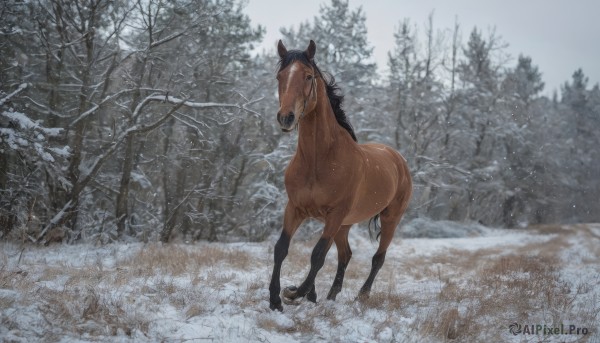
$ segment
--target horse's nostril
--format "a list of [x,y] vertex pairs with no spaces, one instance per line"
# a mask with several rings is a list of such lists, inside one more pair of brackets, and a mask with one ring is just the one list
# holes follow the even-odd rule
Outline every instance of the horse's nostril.
[[286,125],[290,126],[291,125],[294,123],[295,116],[293,112],[290,112],[286,118],[285,119]]
[[290,111],[287,115],[282,115],[280,111],[277,114],[277,120],[279,124],[283,127],[288,127],[292,126],[295,120],[295,116],[294,112]]

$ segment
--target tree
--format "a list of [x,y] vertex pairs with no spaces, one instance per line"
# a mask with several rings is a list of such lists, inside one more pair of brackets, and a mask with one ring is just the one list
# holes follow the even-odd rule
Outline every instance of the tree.
[[442,175],[448,171],[448,163],[436,155],[443,135],[441,128],[444,87],[442,80],[437,71],[442,65],[442,50],[446,40],[443,34],[434,32],[432,12],[425,29],[424,45],[419,40],[416,29],[406,18],[401,24],[394,36],[396,44],[394,50],[388,54],[388,65],[390,70],[388,82],[389,92],[384,99],[390,99],[385,111],[393,114],[390,127],[395,128],[393,135],[397,147],[411,163],[411,171],[416,183],[422,186],[414,192],[419,214],[427,212],[430,205],[437,203],[436,199],[441,182]]
[[312,24],[306,23],[301,24],[296,32],[293,28],[288,29],[282,28],[281,32],[285,41],[303,48],[311,38],[318,44],[318,54],[317,61],[320,67],[334,75],[339,82],[347,85],[347,94],[354,96],[359,96],[366,86],[370,86],[375,77],[376,65],[372,61],[373,48],[369,44],[367,36],[366,16],[361,6],[351,11],[348,0],[331,0],[330,4],[323,4],[320,8],[320,15],[315,17]]
[[532,102],[538,97],[540,92],[544,89],[544,83],[542,80],[542,75],[537,66],[532,65],[532,61],[530,57],[519,55],[517,65],[515,69],[509,72],[504,82],[505,91],[519,103],[515,109],[521,123],[526,122],[526,118],[524,118]]
[[[23,66],[24,72],[6,74],[17,82],[23,82],[21,78],[28,77],[33,85],[28,96],[15,96],[11,100],[15,106],[30,106],[34,120],[46,120],[55,127],[63,129],[60,136],[52,139],[69,146],[68,166],[56,166],[61,175],[48,177],[48,192],[53,208],[42,214],[36,212],[43,226],[27,232],[33,241],[42,240],[55,228],[65,229],[71,241],[88,235],[114,238],[127,232],[129,225],[145,217],[157,218],[156,206],[144,201],[143,216],[131,215],[139,200],[149,193],[147,186],[152,181],[140,173],[139,165],[145,163],[140,153],[145,150],[145,138],[174,119],[199,132],[206,127],[207,113],[217,110],[228,116],[228,111],[253,112],[246,106],[254,102],[240,95],[219,97],[232,102],[199,102],[189,100],[206,90],[193,82],[193,73],[185,73],[188,66],[182,59],[169,64],[174,47],[192,47],[195,43],[191,38],[194,29],[200,33],[218,25],[221,13],[228,13],[232,31],[224,30],[213,36],[240,49],[248,48],[240,42],[260,38],[262,29],[241,30],[248,22],[234,1],[227,2],[228,11],[220,10],[221,2],[211,1],[146,2],[76,1],[49,0],[15,6],[19,13],[5,12],[7,25],[17,25],[14,15],[33,19],[21,25],[32,31],[15,30],[0,46],[11,53],[1,59],[3,65],[10,65],[15,58],[23,54],[19,49],[45,52],[31,55],[37,60]],[[236,68],[223,67],[220,72],[230,74],[232,83],[236,80],[235,71],[247,59],[246,55],[232,61]],[[27,45],[12,44],[21,35],[31,35],[36,38]],[[166,226],[175,213],[169,206],[163,214]],[[131,180],[140,187],[131,192]],[[222,60],[231,50],[224,50],[220,56]],[[184,107],[198,116],[183,112]],[[62,193],[54,184],[62,184]],[[221,52],[222,46],[211,52]],[[25,11],[35,15],[26,17]],[[110,213],[111,205],[116,212]]]
[[596,190],[600,188],[599,178],[600,156],[597,148],[600,143],[600,135],[597,129],[600,124],[600,92],[598,84],[588,90],[588,79],[580,68],[573,73],[571,82],[566,82],[562,88],[561,104],[566,107],[562,115],[564,130],[566,129],[565,141],[564,143],[569,150],[565,158],[565,164],[561,166],[565,175],[565,179],[569,180],[568,187],[570,196],[565,205],[569,207],[574,217],[590,220],[599,209],[597,201],[593,198],[597,196]]
[[543,136],[536,135],[535,129],[544,119],[537,102],[544,87],[542,76],[537,67],[532,64],[531,58],[520,55],[515,68],[507,71],[503,84],[503,97],[500,109],[507,121],[504,125],[509,127],[510,131],[501,137],[505,152],[505,167],[501,169],[499,175],[502,179],[506,189],[502,205],[502,224],[508,227],[518,226],[519,222],[527,222],[536,221],[536,217],[531,215],[535,210],[542,207],[545,200],[542,194],[543,185],[539,182],[544,180],[544,169],[540,163],[545,157],[540,151],[539,147]]
[[22,239],[26,238],[27,232],[39,224],[38,214],[47,212],[50,196],[43,184],[36,181],[51,178],[61,179],[60,165],[69,154],[68,147],[61,147],[48,143],[48,138],[60,135],[61,129],[47,128],[32,120],[28,115],[13,108],[11,100],[27,90],[29,85],[24,83],[8,95],[0,91],[0,217],[1,237],[8,237],[15,228],[14,236]]

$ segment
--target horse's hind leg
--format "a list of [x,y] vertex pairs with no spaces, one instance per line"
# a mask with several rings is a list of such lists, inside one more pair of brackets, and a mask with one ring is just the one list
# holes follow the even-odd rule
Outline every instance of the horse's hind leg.
[[390,212],[388,208],[381,213],[381,234],[378,248],[372,259],[372,267],[369,275],[366,281],[360,290],[359,295],[359,299],[364,299],[369,297],[372,285],[377,274],[384,262],[387,250],[393,238],[396,228],[399,223],[404,211],[394,216],[389,215]]
[[351,225],[343,225],[340,229],[334,238],[338,253],[338,266],[336,275],[332,286],[327,296],[327,300],[335,300],[337,294],[341,291],[346,268],[351,258],[352,254],[350,246],[348,240],[348,235]]

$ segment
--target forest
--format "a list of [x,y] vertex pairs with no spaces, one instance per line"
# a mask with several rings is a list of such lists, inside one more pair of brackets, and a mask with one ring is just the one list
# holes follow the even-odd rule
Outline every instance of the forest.
[[[275,51],[255,52],[266,30],[258,23],[251,23],[241,0],[41,0],[33,1],[7,0],[0,3],[0,239],[45,244],[53,241],[107,243],[118,241],[260,241],[280,230],[286,197],[282,174],[295,148],[296,133],[283,134],[275,122],[278,105],[275,73],[278,60]],[[580,68],[550,97],[544,95],[543,72],[527,54],[509,56],[499,31],[463,27],[437,28],[432,14],[425,25],[416,25],[424,18],[398,19],[397,31],[390,33],[396,43],[381,73],[372,59],[373,48],[367,38],[366,13],[345,0],[325,1],[316,17],[299,25],[281,28],[281,38],[287,46],[303,50],[312,38],[317,44],[316,64],[336,78],[345,96],[344,106],[360,142],[377,141],[396,147],[408,160],[414,183],[413,198],[403,224],[418,218],[478,223],[490,227],[512,228],[547,223],[600,222],[600,87],[591,83]]]

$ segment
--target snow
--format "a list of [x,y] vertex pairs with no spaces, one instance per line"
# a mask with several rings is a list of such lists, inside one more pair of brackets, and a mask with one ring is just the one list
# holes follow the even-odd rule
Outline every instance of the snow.
[[[56,161],[52,153],[62,157],[68,157],[69,153],[68,146],[61,149],[48,147],[47,137],[52,137],[60,135],[64,129],[56,128],[47,128],[32,120],[26,114],[10,109],[9,110],[0,112],[0,116],[7,118],[9,122],[13,123],[16,127],[0,127],[0,143],[6,144],[10,149],[19,151],[30,149],[24,154],[36,156],[43,161],[50,163],[55,163]],[[8,98],[0,99],[0,106]]]
[[[585,313],[598,313],[597,299],[600,294],[600,265],[597,247],[600,239],[600,225],[577,225],[556,229],[500,230],[464,223],[461,236],[458,223],[420,223],[447,228],[453,238],[396,238],[388,251],[385,263],[375,282],[370,299],[365,304],[354,300],[369,271],[371,257],[379,243],[370,240],[365,230],[354,228],[350,235],[353,256],[348,268],[343,289],[335,302],[324,300],[335,273],[337,255],[333,246],[317,279],[318,304],[302,301],[297,305],[284,305],[284,313],[269,311],[268,292],[275,235],[263,243],[122,243],[100,246],[91,244],[39,246],[0,242],[0,338],[5,341],[28,342],[42,339],[63,342],[154,342],[158,341],[291,342],[444,342],[449,340],[436,334],[440,319],[447,310],[455,308],[459,316],[458,341],[472,340],[517,342],[554,341],[552,337],[510,335],[507,326],[513,321],[553,325],[554,306],[531,308],[526,315],[510,312],[512,308],[488,312],[476,319],[477,331],[463,334],[460,324],[479,303],[488,304],[490,299],[468,296],[486,285],[475,280],[487,276],[480,272],[503,258],[537,258],[544,255],[554,262],[572,305],[560,305],[561,322],[590,328],[589,341],[599,341],[598,323]],[[296,238],[292,240],[289,254],[283,265],[281,282],[283,287],[300,282],[308,270],[311,250],[318,237]],[[501,286],[488,294],[492,298],[512,283],[527,283],[535,271],[515,270],[492,279]],[[446,299],[454,286],[466,294],[464,298]],[[562,336],[560,341],[573,342],[582,336]],[[549,299],[539,298],[539,303],[544,304]],[[562,244],[558,251],[553,244]]]
[[131,173],[131,177],[132,181],[137,183],[143,188],[147,188],[152,187],[152,184],[150,180],[143,173],[134,171],[132,172]]
[[2,115],[6,117],[13,122],[17,123],[20,128],[27,129],[33,129],[38,130],[49,136],[57,136],[64,130],[60,128],[46,128],[42,126],[38,123],[31,120],[28,116],[23,113],[12,110],[7,111],[3,111]]
[[65,147],[59,148],[51,147],[47,149],[51,151],[55,154],[62,157],[69,157],[71,153],[71,150],[69,146],[63,146]]

